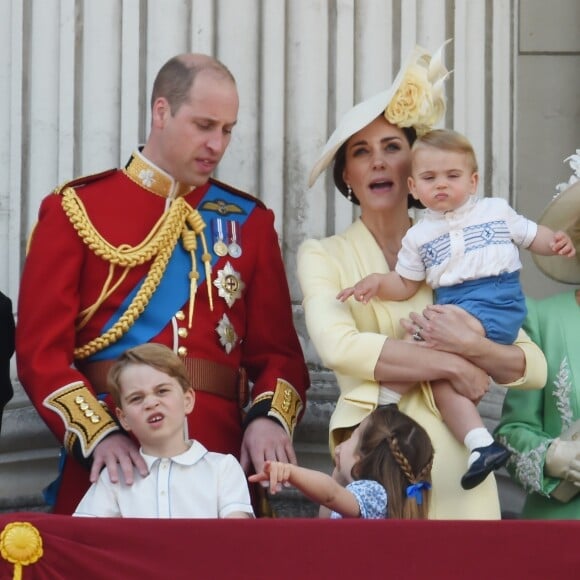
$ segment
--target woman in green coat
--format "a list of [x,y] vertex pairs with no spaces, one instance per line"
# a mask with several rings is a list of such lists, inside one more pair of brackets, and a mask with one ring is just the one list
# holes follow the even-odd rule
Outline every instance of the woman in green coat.
[[[542,300],[528,299],[528,313],[524,329],[545,353],[548,365],[548,378],[544,389],[537,391],[509,390],[505,398],[501,420],[495,435],[514,452],[507,464],[511,476],[528,492],[521,517],[533,519],[580,519],[580,468],[580,287]],[[576,285],[580,283],[580,181],[561,192],[550,204],[539,222],[549,226],[557,224],[571,235],[577,251],[576,260],[569,260],[565,265],[555,256],[545,260],[534,258],[539,268],[547,275],[557,281]],[[575,159],[579,159],[577,154],[571,158],[573,168]]]

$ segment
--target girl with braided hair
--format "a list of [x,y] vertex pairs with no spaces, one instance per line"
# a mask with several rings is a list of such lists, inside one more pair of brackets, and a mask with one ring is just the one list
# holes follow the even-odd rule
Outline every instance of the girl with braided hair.
[[404,519],[427,519],[429,503],[429,493],[434,451],[429,437],[424,429],[415,421],[399,410],[394,403],[377,408],[359,424],[350,437],[335,448],[335,467],[332,476],[313,470],[282,462],[267,461],[262,472],[248,477],[251,482],[270,481],[270,493],[274,494],[284,486],[293,485],[313,501],[329,509],[331,518],[358,517],[369,519],[395,518]]

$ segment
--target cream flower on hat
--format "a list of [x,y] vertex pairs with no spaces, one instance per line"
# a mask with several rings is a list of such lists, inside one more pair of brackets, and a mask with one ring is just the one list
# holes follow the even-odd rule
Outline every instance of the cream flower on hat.
[[418,135],[422,135],[432,129],[445,113],[446,103],[444,92],[444,82],[450,73],[443,64],[441,58],[442,46],[433,57],[422,53],[420,48],[416,48],[414,56],[405,71],[400,85],[385,110],[385,117],[389,122],[402,128],[414,127]]
[[564,163],[568,162],[573,172],[568,182],[559,183],[556,187],[556,192],[555,197],[569,187],[580,180],[580,149],[576,149],[576,153],[564,159]]
[[389,122],[402,128],[414,127],[419,135],[424,134],[435,126],[444,116],[446,105],[444,90],[444,82],[450,73],[442,62],[442,51],[451,40],[447,40],[432,56],[423,48],[417,45],[399,72],[390,88],[358,104],[345,114],[326,144],[309,177],[309,186],[312,186],[318,177],[332,161],[339,148],[354,134],[366,126],[382,113]]
[[557,193],[545,209],[538,223],[548,227],[555,231],[560,230],[566,231],[570,236],[575,246],[577,252],[575,257],[571,259],[566,257],[558,256],[541,256],[537,254],[531,254],[537,267],[547,276],[559,282],[570,284],[580,284],[580,150],[576,150],[576,154],[566,158],[563,162],[568,162],[573,172],[568,182],[561,183],[556,186]]

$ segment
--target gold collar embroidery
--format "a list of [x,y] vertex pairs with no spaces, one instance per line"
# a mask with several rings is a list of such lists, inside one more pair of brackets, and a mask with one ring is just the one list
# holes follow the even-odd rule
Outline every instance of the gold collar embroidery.
[[177,198],[188,194],[195,188],[189,185],[178,182],[166,172],[159,168],[146,158],[138,150],[133,153],[129,162],[123,171],[132,181],[152,193],[165,198]]

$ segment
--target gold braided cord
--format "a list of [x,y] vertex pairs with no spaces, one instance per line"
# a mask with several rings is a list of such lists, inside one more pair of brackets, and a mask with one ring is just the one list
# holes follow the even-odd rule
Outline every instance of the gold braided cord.
[[[211,274],[212,270],[211,265],[211,261],[212,257],[208,250],[206,239],[203,231],[206,225],[197,209],[192,209],[192,211],[188,217],[188,223],[195,233],[200,236],[203,249],[203,253],[201,257],[204,264],[206,279],[206,283],[210,309],[213,312],[213,286],[211,278]],[[191,326],[191,320],[190,322],[190,328]]]
[[168,240],[167,246],[163,248],[155,258],[143,283],[127,309],[119,319],[108,331],[81,347],[75,349],[74,354],[75,359],[84,359],[102,350],[118,341],[130,328],[142,313],[146,307],[159,284],[167,266],[170,256],[179,237],[179,234],[174,240]]
[[76,326],[77,331],[81,330],[92,318],[100,306],[113,294],[126,278],[130,270],[128,267],[123,270],[117,281],[112,287],[110,287],[113,277],[115,269],[115,264],[109,264],[109,272],[100,294],[96,301],[90,306],[83,310],[78,317],[80,319]]
[[176,230],[180,232],[187,215],[192,209],[186,202],[179,198],[174,201],[168,211],[162,215],[145,239],[135,247],[124,245],[117,247],[113,246],[100,235],[91,221],[84,205],[72,187],[66,187],[62,193],[62,206],[71,223],[85,244],[98,256],[108,262],[124,267],[135,267],[151,260],[160,250],[168,236]]
[[[194,210],[180,198],[174,201],[168,211],[162,216],[146,239],[140,244],[132,248],[125,245],[116,248],[107,242],[96,230],[89,218],[83,205],[72,188],[67,188],[63,193],[63,206],[67,215],[84,243],[98,255],[113,264],[128,267],[135,267],[155,257],[143,283],[127,309],[119,319],[108,331],[81,347],[74,350],[75,359],[84,359],[116,342],[128,331],[145,309],[160,282],[189,215]],[[104,300],[103,291],[97,302]]]
[[192,327],[193,316],[195,303],[195,299],[197,291],[197,281],[199,278],[199,274],[197,270],[195,252],[197,248],[197,241],[195,232],[188,229],[184,226],[182,232],[182,239],[185,250],[190,253],[192,264],[191,270],[189,274],[190,284],[189,313],[188,322],[188,328]]

